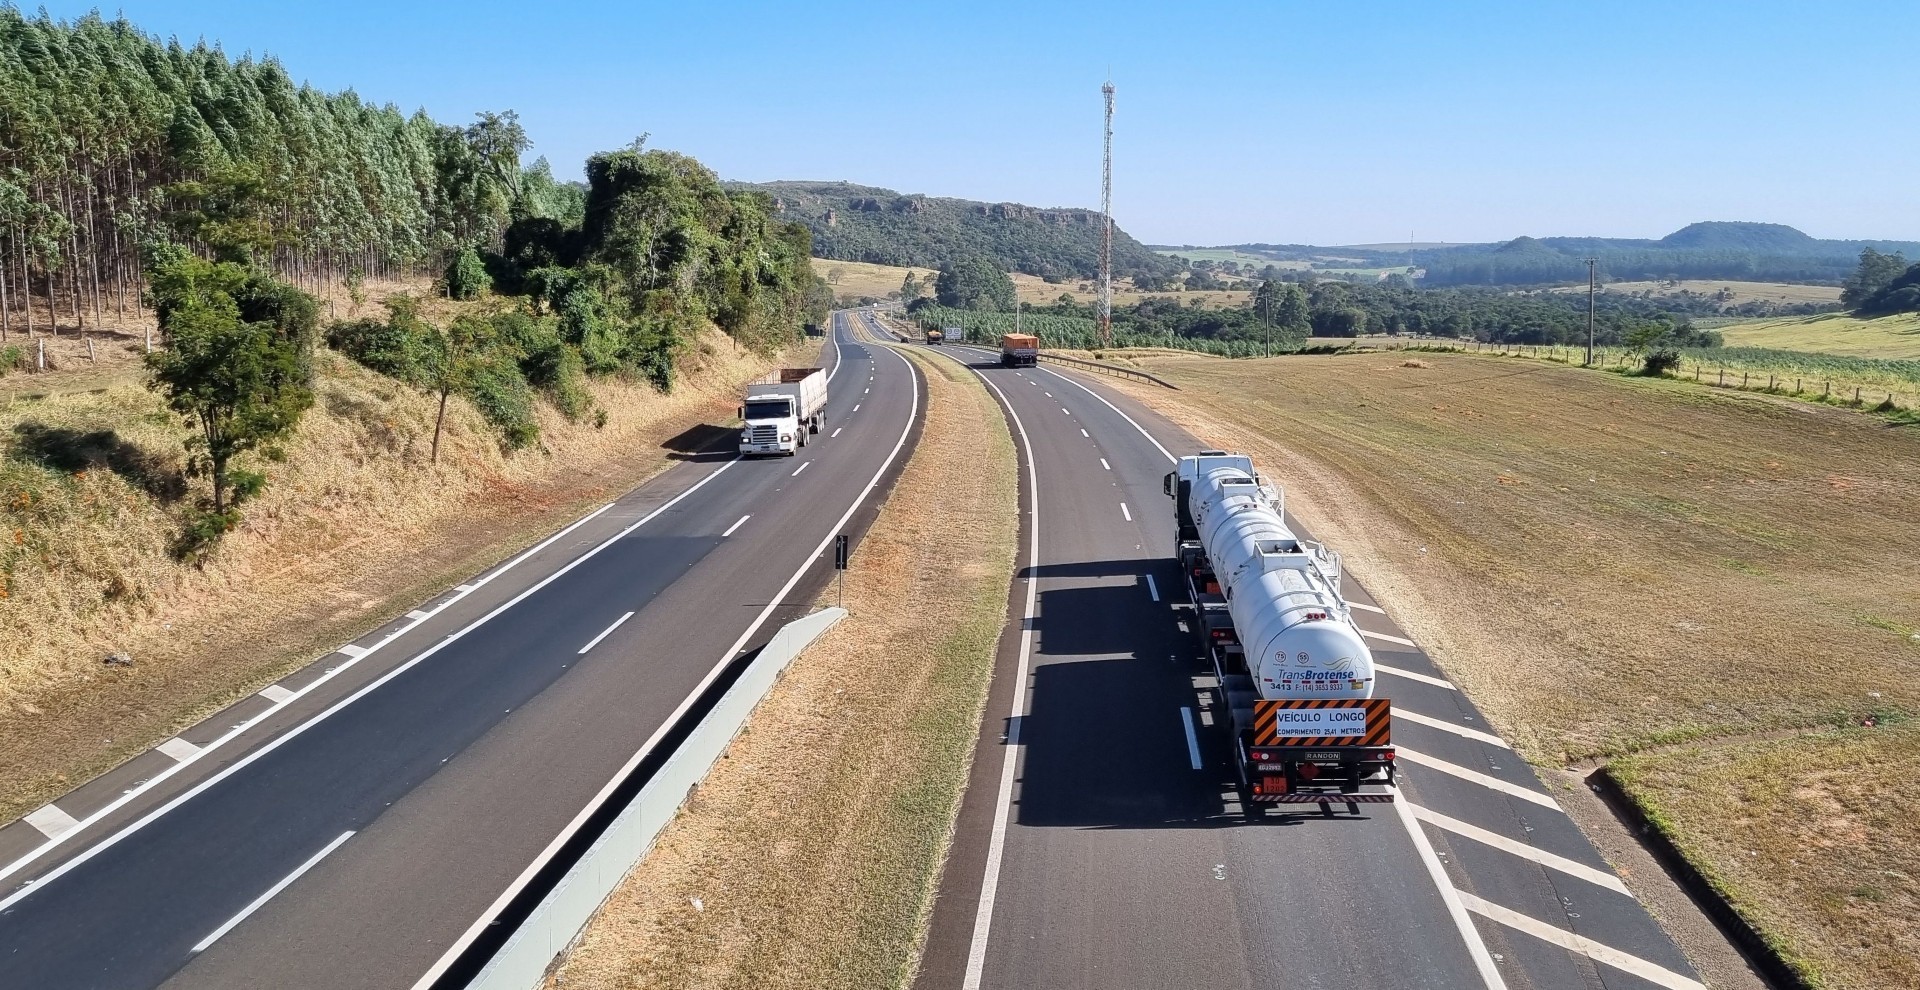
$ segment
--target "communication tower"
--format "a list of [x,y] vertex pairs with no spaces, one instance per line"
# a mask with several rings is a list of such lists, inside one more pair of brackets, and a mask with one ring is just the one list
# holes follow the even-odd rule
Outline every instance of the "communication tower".
[[1100,305],[1099,340],[1103,348],[1112,346],[1111,321],[1112,293],[1111,253],[1113,224],[1111,214],[1111,143],[1115,88],[1109,79],[1102,87],[1105,109],[1102,194],[1102,224],[1100,270]]

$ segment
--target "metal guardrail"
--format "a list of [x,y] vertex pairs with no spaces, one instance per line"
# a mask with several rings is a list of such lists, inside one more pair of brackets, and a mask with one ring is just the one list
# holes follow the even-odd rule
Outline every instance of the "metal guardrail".
[[1095,370],[1149,382],[1173,390],[1179,390],[1178,386],[1156,376],[1146,372],[1086,360],[1048,353],[1043,350],[1039,354],[1040,358]]
[[571,945],[617,884],[647,852],[695,787],[701,782],[786,667],[809,644],[847,614],[843,608],[827,608],[783,626],[735,682],[599,838],[538,905],[469,985],[467,990],[538,990],[554,960]]

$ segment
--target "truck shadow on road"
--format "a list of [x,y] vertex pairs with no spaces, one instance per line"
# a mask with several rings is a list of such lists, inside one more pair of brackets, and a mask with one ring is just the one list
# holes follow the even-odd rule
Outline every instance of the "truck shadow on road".
[[699,424],[684,431],[661,444],[662,449],[668,450],[668,459],[678,461],[701,462],[728,460],[735,456],[740,429],[736,427],[726,427],[709,424]]
[[[1196,645],[1167,601],[1153,602],[1145,577],[1151,574],[1162,593],[1175,587],[1176,568],[1164,558],[1054,564],[1021,572],[1041,578],[1028,714],[1018,720],[1018,743],[1024,750],[1016,820],[1020,826],[1095,829],[1203,829],[1319,823],[1327,827],[1344,827],[1378,816],[1367,808],[1360,817],[1323,818],[1315,805],[1299,806],[1297,811],[1270,810],[1266,818],[1249,820],[1238,808],[1238,783],[1224,729],[1207,724],[1214,694],[1194,679],[1211,672],[1200,663]],[[1193,746],[1189,745],[1183,708],[1189,709],[1194,722]]]

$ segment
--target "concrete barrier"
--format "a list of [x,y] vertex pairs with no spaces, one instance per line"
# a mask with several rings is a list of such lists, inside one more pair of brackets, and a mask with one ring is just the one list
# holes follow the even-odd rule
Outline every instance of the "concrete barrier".
[[554,887],[469,985],[469,990],[537,990],[550,966],[572,943],[617,884],[648,851],[696,785],[700,783],[787,666],[810,643],[847,614],[843,608],[827,608],[783,626],[715,706],[585,854]]

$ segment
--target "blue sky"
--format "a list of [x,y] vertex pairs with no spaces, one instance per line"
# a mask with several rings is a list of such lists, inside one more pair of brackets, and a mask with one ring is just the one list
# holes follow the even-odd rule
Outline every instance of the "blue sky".
[[[1698,219],[1789,223],[1819,237],[1920,239],[1920,125],[1912,96],[1920,2],[1476,2],[1030,3],[644,3],[169,2],[124,0],[118,10],[148,32],[279,57],[295,78],[462,123],[478,110],[513,108],[558,173],[574,175],[587,155],[650,132],[650,145],[692,153],[729,179],[844,179],[912,192],[1051,206],[1099,205],[1100,83],[1110,74],[1117,87],[1114,215],[1127,231],[1154,243],[1477,241],[1528,235],[1660,236]],[[55,17],[79,16],[88,5],[48,4]]]

